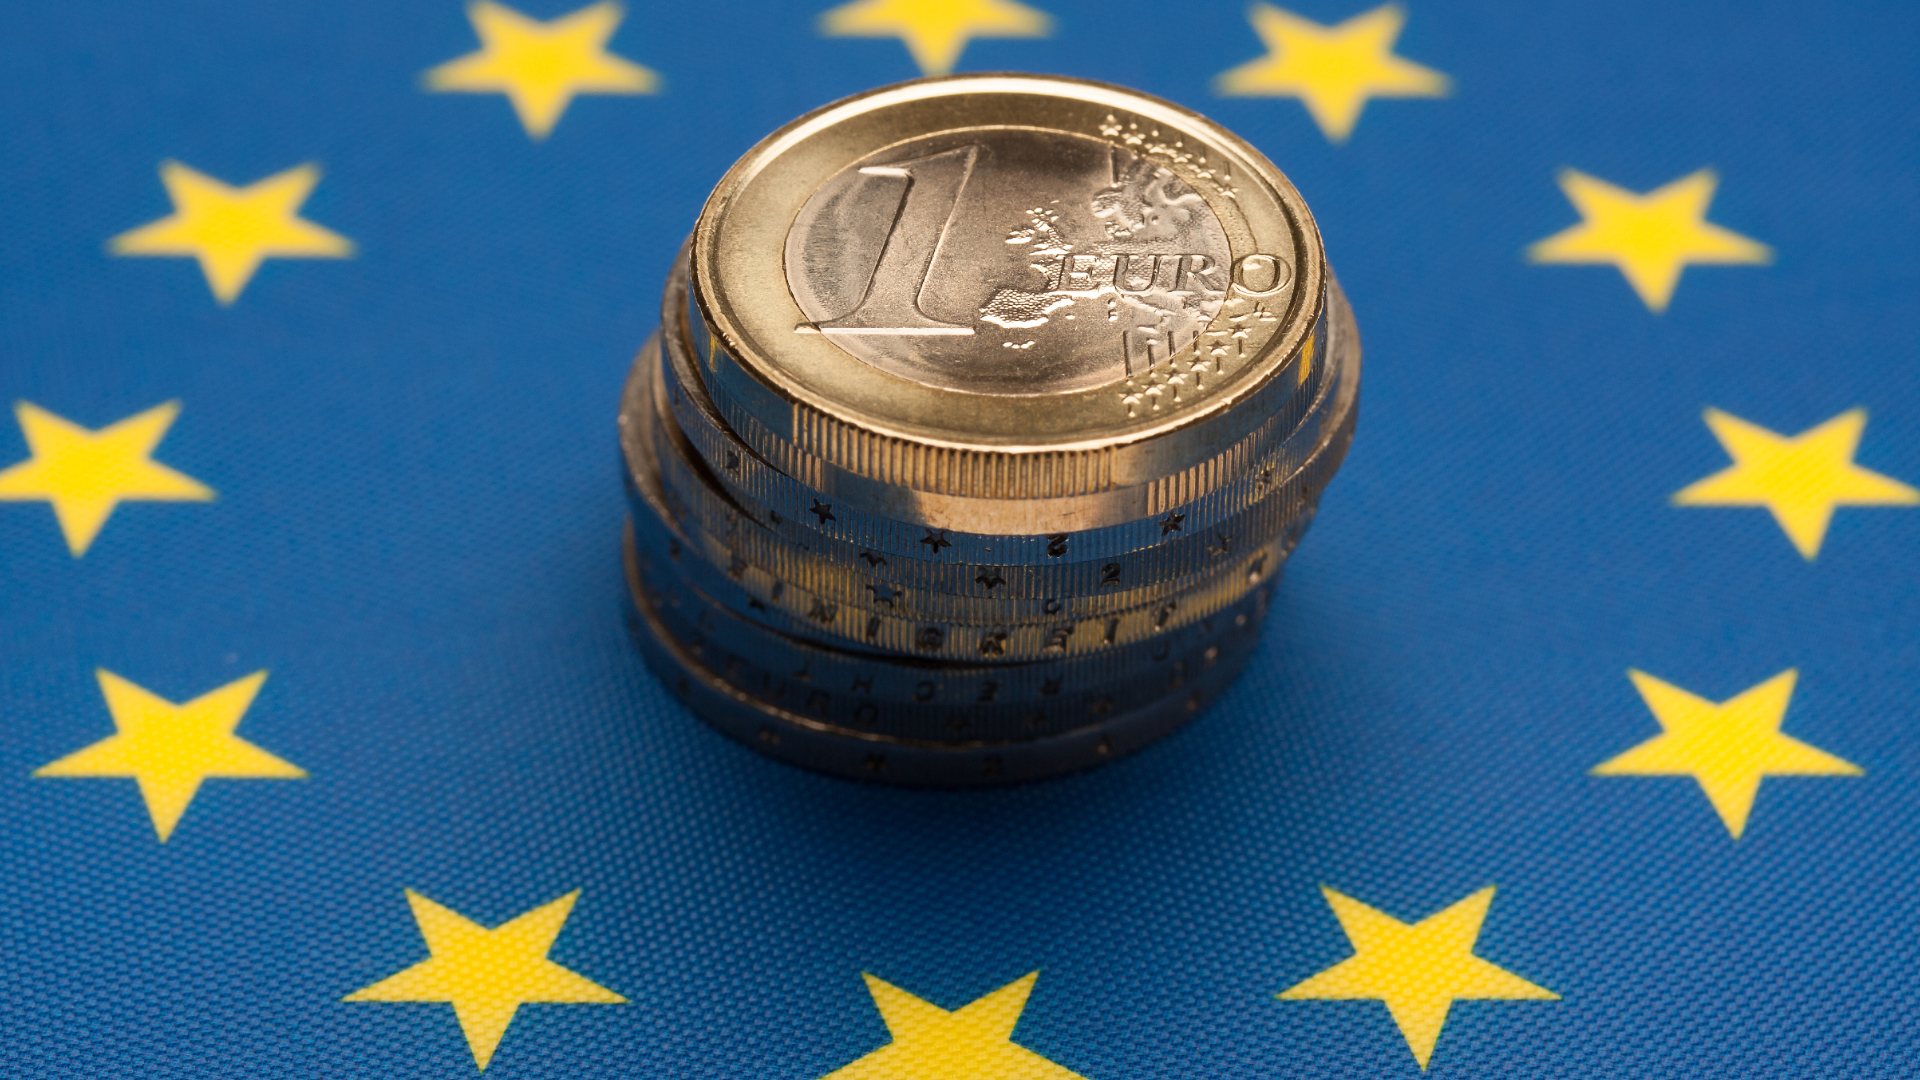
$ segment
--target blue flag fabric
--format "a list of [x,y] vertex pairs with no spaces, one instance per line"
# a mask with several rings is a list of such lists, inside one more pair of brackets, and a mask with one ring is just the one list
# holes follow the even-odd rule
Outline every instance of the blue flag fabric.
[[[0,12],[0,389],[15,411],[0,420],[0,1071],[9,1076],[474,1076],[879,1077],[1912,1076],[1920,1049],[1920,741],[1920,491],[1916,9],[1902,4],[1439,3],[858,0],[852,4],[288,3],[14,4]],[[644,670],[625,629],[613,410],[626,365],[653,324],[662,275],[713,181],[764,132],[833,97],[943,68],[1052,71],[1128,84],[1203,110],[1256,143],[1301,187],[1358,313],[1368,355],[1360,438],[1282,587],[1259,656],[1221,705],[1163,744],[1092,773],[1008,790],[940,793],[861,787],[768,762],[698,724]]]

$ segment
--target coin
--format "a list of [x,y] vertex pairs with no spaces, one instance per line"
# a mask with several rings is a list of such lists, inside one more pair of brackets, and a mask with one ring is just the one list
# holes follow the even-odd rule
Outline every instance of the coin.
[[1203,463],[1300,392],[1306,349],[1322,335],[1327,275],[1318,230],[1294,187],[1254,148],[1194,112],[1126,89],[1070,79],[995,74],[924,80],[862,94],[804,116],[762,140],[722,178],[697,220],[691,254],[696,299],[711,337],[707,389],[734,430],[751,435],[749,420],[807,453],[870,480],[935,494],[1013,501],[1087,495],[1164,480]]
[[996,741],[976,740],[934,741],[901,738],[837,727],[758,700],[708,670],[661,624],[642,596],[635,596],[634,638],[644,657],[668,688],[711,726],[765,754],[813,770],[849,778],[913,786],[955,787],[992,785],[1044,778],[1099,765],[1134,751],[1178,728],[1211,704],[1229,686],[1252,653],[1252,638],[1178,691],[1127,710],[1107,720],[1044,738]]
[[1113,715],[1124,703],[1145,701],[1181,690],[1199,674],[1219,664],[1224,651],[1257,639],[1271,589],[1263,587],[1186,635],[1177,635],[1097,657],[1024,665],[961,665],[832,649],[772,631],[736,615],[702,594],[677,572],[674,561],[642,558],[630,526],[624,543],[629,588],[688,654],[725,683],[760,702],[850,730],[934,740],[1045,738]]

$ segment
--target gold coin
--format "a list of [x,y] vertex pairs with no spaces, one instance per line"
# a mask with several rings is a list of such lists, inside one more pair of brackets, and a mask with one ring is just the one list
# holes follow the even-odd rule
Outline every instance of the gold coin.
[[1316,225],[1296,190],[1255,148],[1195,113],[1131,90],[1065,78],[989,74],[917,81],[858,95],[801,118],[764,139],[724,176],[701,213],[690,252],[707,389],[736,432],[759,425],[804,452],[856,475],[926,493],[989,499],[1057,499],[1150,484],[1203,464],[1307,391],[1315,353],[1324,350],[1327,269]]

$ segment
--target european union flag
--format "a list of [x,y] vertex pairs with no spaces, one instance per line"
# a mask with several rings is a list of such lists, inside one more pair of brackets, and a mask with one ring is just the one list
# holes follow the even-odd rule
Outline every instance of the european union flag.
[[[117,4],[76,0],[0,10],[0,393],[0,719],[0,1071],[9,1076],[645,1076],[815,1079],[1913,1076],[1920,1056],[1920,741],[1920,414],[1917,9],[1899,4],[1267,0],[767,0]],[[1369,386],[1359,441],[1281,589],[1254,665],[1213,712],[1157,747],[1085,775],[1003,790],[941,793],[860,786],[762,760],[695,721],[649,676],[627,637],[613,415],[626,365],[653,325],[661,277],[714,179],[764,132],[832,98],[926,72],[1040,70],[1129,84],[1203,110],[1263,147],[1309,199],[1366,335]]]

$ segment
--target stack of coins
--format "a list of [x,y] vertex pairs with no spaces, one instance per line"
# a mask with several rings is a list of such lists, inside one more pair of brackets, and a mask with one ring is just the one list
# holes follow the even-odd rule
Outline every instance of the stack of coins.
[[1361,354],[1353,315],[1327,267],[1315,223],[1289,181],[1254,148],[1197,114],[1126,89],[1057,77],[990,75],[916,81],[849,98],[798,119],[760,142],[725,175],[707,202],[665,288],[660,331],[643,348],[626,385],[619,423],[633,513],[625,547],[637,639],[651,666],[691,709],[717,728],[777,758],[843,776],[914,785],[961,786],[1031,779],[1099,764],[1176,728],[1221,694],[1253,653],[1275,583],[1352,439]]

